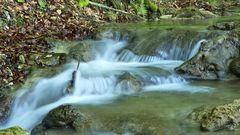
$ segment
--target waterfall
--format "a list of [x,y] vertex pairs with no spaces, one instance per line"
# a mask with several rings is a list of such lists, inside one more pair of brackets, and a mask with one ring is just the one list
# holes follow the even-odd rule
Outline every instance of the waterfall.
[[[0,127],[4,128],[14,126],[19,126],[29,131],[31,131],[35,126],[39,124],[46,114],[53,109],[63,104],[99,104],[108,103],[119,96],[131,93],[135,92],[131,88],[131,81],[125,80],[126,83],[117,83],[119,82],[118,78],[125,73],[130,73],[137,77],[142,83],[142,91],[150,91],[154,90],[158,91],[177,91],[200,92],[206,92],[209,88],[199,88],[194,86],[188,85],[188,82],[181,77],[175,74],[173,69],[183,63],[183,61],[169,57],[168,58],[169,52],[163,49],[156,50],[160,53],[154,56],[150,56],[144,55],[140,56],[135,54],[129,50],[125,49],[127,45],[127,40],[119,37],[112,39],[107,38],[109,35],[111,38],[111,33],[106,33],[108,36],[105,36],[102,40],[93,42],[93,48],[94,60],[87,62],[80,62],[79,69],[76,73],[74,88],[74,92],[71,94],[67,94],[66,91],[68,84],[72,77],[72,73],[77,68],[77,63],[72,63],[68,68],[52,78],[48,78],[42,79],[36,82],[35,86],[26,91],[22,94],[19,94],[14,102],[10,116],[6,123]],[[200,47],[201,40],[197,46],[192,52],[188,53],[188,56],[192,57]],[[171,55],[176,54],[180,48],[177,48],[174,44],[172,52],[170,51]],[[120,85],[127,85],[128,90],[122,90]]]

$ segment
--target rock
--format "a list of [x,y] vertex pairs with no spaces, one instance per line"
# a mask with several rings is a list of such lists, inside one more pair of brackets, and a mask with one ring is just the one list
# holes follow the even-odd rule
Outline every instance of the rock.
[[0,94],[0,102],[1,100],[0,105],[0,123],[4,123],[7,119],[10,113],[11,104],[12,98],[9,96],[5,94],[1,93]]
[[19,60],[21,64],[22,64],[26,63],[24,55],[19,55]]
[[178,18],[184,18],[199,19],[204,19],[217,17],[218,16],[212,13],[212,12],[201,9],[191,8],[185,8],[181,9],[175,12],[175,14],[173,14],[173,17]]
[[9,128],[0,130],[0,134],[3,135],[28,135],[30,134],[26,131],[19,127],[13,127]]
[[234,22],[226,22],[222,23],[218,23],[213,25],[208,28],[208,29],[213,30],[223,30],[227,31],[235,29],[237,26],[238,25]]
[[239,57],[239,50],[240,42],[238,38],[236,37],[235,33],[223,33],[220,35],[212,33],[216,36],[214,37],[210,36],[209,38],[211,38],[206,42],[202,42],[202,44],[197,54],[192,58],[181,65],[175,69],[177,73],[182,75],[187,78],[192,78],[210,80],[220,79],[224,78],[229,71],[229,63],[232,58],[236,58]]
[[195,121],[200,123],[201,130],[208,131],[217,131],[225,129],[232,130],[238,127],[240,123],[240,100],[234,100],[234,102],[232,103],[218,106],[211,109],[201,107],[194,110],[189,116],[192,120],[196,120]]
[[49,53],[51,54],[46,54],[42,56],[39,57],[36,61],[37,65],[41,67],[47,67],[45,66],[50,67],[58,66],[65,63],[66,63],[67,59],[66,61],[66,54],[64,53]]
[[236,58],[235,60],[234,58],[232,62],[231,62],[229,67],[231,72],[235,75],[239,77],[240,77],[240,58]]
[[86,115],[81,113],[78,108],[71,105],[63,105],[49,112],[47,116],[43,119],[42,123],[35,128],[33,129],[32,134],[38,135],[43,133],[45,130],[46,129],[52,129],[61,128],[59,129],[66,128],[71,128],[79,132],[83,132],[90,129],[91,125],[91,119]]
[[119,80],[118,87],[121,90],[127,93],[130,92],[137,92],[141,90],[141,82],[138,78],[133,75],[129,73],[124,73],[126,74],[121,75],[118,80]]
[[5,54],[1,54],[0,52],[0,66],[1,68],[4,64],[5,66],[5,62],[7,57]]
[[196,122],[200,122],[205,119],[207,119],[205,118],[209,115],[210,111],[210,108],[209,108],[205,106],[201,106],[199,107],[194,109],[188,116],[188,118]]
[[70,49],[69,47],[68,56],[67,54],[68,59],[72,60],[73,59],[78,60],[76,61],[81,61],[85,62],[91,60],[91,48],[89,44],[82,42],[80,42],[80,43],[76,45],[71,47]]

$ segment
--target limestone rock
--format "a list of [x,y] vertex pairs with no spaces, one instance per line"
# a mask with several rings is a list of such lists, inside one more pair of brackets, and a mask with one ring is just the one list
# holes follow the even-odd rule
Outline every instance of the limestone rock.
[[69,48],[68,55],[67,54],[68,58],[69,59],[74,59],[78,61],[80,60],[81,61],[85,62],[90,60],[91,58],[91,51],[90,53],[91,48],[89,44],[81,42],[81,43],[78,44]]
[[229,67],[231,72],[237,76],[240,77],[240,58],[237,58],[235,59],[231,62]]
[[225,129],[232,130],[233,130],[239,126],[240,122],[240,109],[239,111],[240,105],[240,100],[234,100],[233,103],[231,103],[223,105],[218,106],[211,109],[207,108],[203,108],[201,107],[194,110],[188,117],[195,121],[200,123],[200,126],[202,130],[207,131],[217,131]]
[[175,14],[173,14],[173,17],[178,18],[187,18],[196,19],[200,19],[213,18],[218,16],[212,13],[212,12],[204,10],[193,8],[183,8],[185,9],[181,9],[175,12]]
[[120,81],[118,84],[118,85],[120,88],[122,90],[126,92],[131,92],[132,90],[136,92],[139,91],[140,91],[141,85],[141,81],[136,77],[128,73],[126,73],[124,74],[119,77],[119,81]]
[[71,128],[77,131],[82,132],[89,129],[91,125],[91,119],[86,115],[81,113],[78,108],[71,105],[63,105],[49,112],[47,116],[43,119],[42,123],[35,128],[33,129],[32,134],[37,135],[39,135],[43,133],[47,129],[66,128]]
[[47,67],[45,66],[49,67],[52,67],[57,66],[61,64],[64,64],[66,61],[66,54],[64,53],[51,53],[49,54],[48,54],[41,56],[37,59],[36,60],[37,65],[41,67]]
[[212,33],[216,36],[214,37],[209,37],[208,41],[204,42],[202,42],[202,44],[198,52],[194,57],[189,60],[185,62],[180,66],[176,68],[176,72],[186,77],[187,78],[194,78],[199,79],[212,80],[224,78],[229,71],[229,63],[232,58],[236,58],[239,57],[239,50],[240,42],[239,40],[234,33],[227,33],[220,35]]
[[226,22],[222,23],[218,23],[213,25],[208,28],[208,29],[213,30],[228,30],[226,31],[232,30],[236,28],[238,24],[234,22]]

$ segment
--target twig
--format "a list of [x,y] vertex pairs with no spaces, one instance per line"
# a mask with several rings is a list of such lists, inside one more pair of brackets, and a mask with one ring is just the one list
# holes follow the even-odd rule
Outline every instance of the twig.
[[78,59],[78,63],[76,71],[79,69],[80,61],[80,59]]
[[142,17],[131,13],[125,11],[113,8],[102,4],[97,3],[90,1],[89,0],[89,4],[91,4],[91,5],[106,9],[111,10],[113,11],[122,13],[128,15],[134,16],[139,18],[143,20],[146,20]]

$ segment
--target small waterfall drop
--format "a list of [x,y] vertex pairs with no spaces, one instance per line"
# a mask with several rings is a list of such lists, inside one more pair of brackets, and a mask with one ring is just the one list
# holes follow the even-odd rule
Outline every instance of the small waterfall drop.
[[[76,73],[74,88],[74,92],[71,94],[67,94],[66,91],[68,84],[72,77],[72,74],[77,66],[76,62],[70,65],[66,70],[51,78],[42,79],[37,82],[35,86],[26,91],[22,94],[17,96],[13,106],[11,114],[6,123],[1,127],[4,128],[14,126],[19,126],[29,131],[31,131],[35,126],[39,124],[46,114],[53,109],[63,104],[92,104],[107,103],[120,96],[123,94],[127,94],[135,92],[131,88],[131,82],[128,82],[119,84],[118,78],[125,73],[130,73],[136,76],[141,82],[143,91],[150,91],[154,90],[165,91],[177,91],[200,92],[206,92],[209,88],[199,88],[194,86],[188,85],[188,82],[179,76],[175,74],[173,69],[183,63],[182,60],[168,58],[169,52],[163,49],[156,50],[160,53],[156,55],[150,56],[145,55],[140,56],[135,54],[129,50],[125,49],[127,45],[127,40],[123,40],[118,36],[114,39],[106,38],[112,34],[110,33],[105,33],[109,35],[99,41],[94,41],[93,53],[95,58],[92,61],[79,63],[79,69]],[[202,41],[202,39],[193,51],[188,55],[191,57],[196,53]],[[177,49],[178,53],[180,48],[175,47],[170,53],[174,54]],[[126,88],[119,85],[126,85],[130,89],[127,91],[120,88]],[[158,72],[152,72],[154,68]]]

